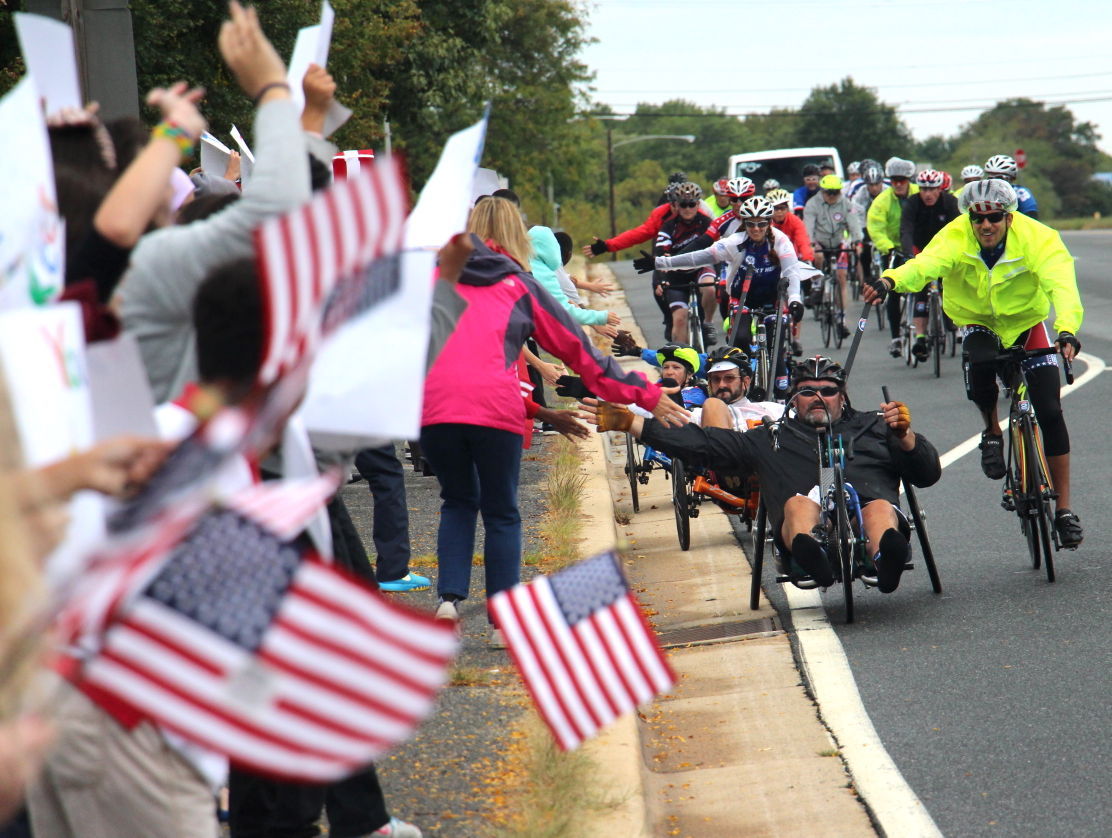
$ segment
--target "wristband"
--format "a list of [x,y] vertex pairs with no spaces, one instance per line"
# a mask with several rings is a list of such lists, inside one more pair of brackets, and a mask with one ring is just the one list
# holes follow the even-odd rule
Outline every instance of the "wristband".
[[151,139],[168,139],[177,145],[183,161],[193,157],[195,143],[194,139],[180,126],[169,121],[162,121],[152,131]]
[[253,98],[253,104],[257,107],[265,94],[272,89],[278,88],[282,88],[289,92],[290,92],[290,87],[288,83],[284,81],[276,81],[264,85],[256,94]]

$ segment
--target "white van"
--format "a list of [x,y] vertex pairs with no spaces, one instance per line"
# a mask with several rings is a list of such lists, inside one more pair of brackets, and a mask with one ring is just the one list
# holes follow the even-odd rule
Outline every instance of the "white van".
[[812,164],[818,165],[831,164],[838,176],[844,178],[844,173],[838,150],[833,147],[808,147],[771,150],[734,155],[729,158],[728,167],[729,177],[748,177],[753,180],[757,188],[757,194],[764,194],[762,187],[765,181],[771,178],[779,181],[781,188],[792,192],[803,185],[802,170],[805,165]]

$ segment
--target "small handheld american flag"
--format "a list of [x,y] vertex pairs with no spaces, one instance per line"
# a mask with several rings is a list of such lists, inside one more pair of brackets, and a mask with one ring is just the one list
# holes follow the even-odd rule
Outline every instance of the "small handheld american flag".
[[502,630],[509,651],[541,715],[562,749],[570,750],[627,711],[669,689],[676,679],[622,574],[615,552],[609,551],[547,576],[542,576],[491,597],[487,606],[497,626]]

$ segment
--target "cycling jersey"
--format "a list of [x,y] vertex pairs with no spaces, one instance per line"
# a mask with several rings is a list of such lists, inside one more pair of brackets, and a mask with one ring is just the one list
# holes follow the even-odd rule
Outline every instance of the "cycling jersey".
[[860,241],[862,234],[862,227],[859,217],[851,212],[848,200],[842,195],[833,203],[828,203],[821,192],[808,200],[804,210],[804,219],[811,241],[826,249],[834,249],[841,246],[845,234],[848,230],[852,242]]
[[799,259],[810,262],[814,257],[812,246],[805,223],[790,211],[781,222],[773,222],[773,227],[784,233],[789,237]]
[[910,197],[903,209],[900,226],[901,232],[901,249],[908,254],[916,253],[924,249],[934,236],[952,220],[960,215],[957,199],[948,193],[943,191],[934,205],[929,207],[923,202],[921,193]]
[[945,276],[944,310],[958,326],[980,324],[996,333],[1004,345],[1011,345],[1021,333],[1046,319],[1052,303],[1056,314],[1054,329],[1076,334],[1083,318],[1083,309],[1077,287],[1074,261],[1058,232],[1022,214],[1013,213],[1002,256],[989,268],[980,255],[981,248],[967,217],[963,215],[948,223],[917,256],[898,268],[886,271],[883,275],[892,279],[896,292],[918,291],[935,277]]
[[716,219],[733,211],[732,205],[728,203],[725,207],[720,207],[713,196],[706,200],[712,219]]
[[[766,417],[775,421],[781,417],[785,409],[783,404],[777,402],[761,401],[755,402],[743,397],[736,401],[728,404],[734,430],[740,432],[749,431],[751,421],[758,424]],[[701,426],[702,409],[698,408],[692,411],[691,422]]]
[[639,226],[623,232],[612,238],[604,241],[609,252],[616,252],[655,238],[666,219],[674,215],[670,203],[663,203],[652,210],[646,220]]
[[[899,199],[892,188],[888,187],[875,198],[868,210],[867,217],[867,230],[875,248],[881,253],[885,253],[897,247],[900,239],[900,224],[903,204],[907,199]],[[908,197],[918,193],[919,187],[915,184],[910,184]]]
[[793,194],[793,211],[802,211],[809,199],[819,192],[817,185],[813,191],[806,186],[802,186],[795,190]]
[[709,239],[706,246],[712,241],[716,241],[737,231],[742,227],[741,220],[737,215],[735,210],[731,210],[715,219],[711,223],[706,232]]
[[1012,184],[1018,200],[1018,211],[1028,216],[1037,218],[1038,208],[1036,200],[1028,188]]
[[867,185],[862,177],[857,179],[847,182],[843,188],[843,193],[848,200],[852,201],[861,188]]

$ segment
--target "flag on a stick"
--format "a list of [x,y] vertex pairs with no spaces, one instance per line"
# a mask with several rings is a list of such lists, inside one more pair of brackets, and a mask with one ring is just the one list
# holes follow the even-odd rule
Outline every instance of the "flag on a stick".
[[541,715],[562,749],[570,750],[627,711],[669,689],[676,679],[622,574],[616,554],[611,551],[583,561],[549,576],[543,576],[493,596],[487,605],[497,626],[502,630],[509,651]]
[[367,307],[380,301],[398,288],[397,271],[379,271],[372,275],[369,268],[376,260],[396,254],[401,248],[408,204],[407,195],[398,160],[392,157],[361,166],[359,173],[337,182],[300,209],[268,221],[255,230],[255,247],[263,290],[265,323],[263,359],[258,383],[268,385],[312,355],[325,331],[322,313],[340,283],[376,287],[375,292],[346,293],[347,298],[362,300]]
[[105,709],[136,713],[256,771],[293,780],[327,782],[346,776],[406,739],[430,711],[458,644],[452,627],[422,613],[398,606],[312,557],[233,509],[210,511],[190,533],[142,593],[121,609],[104,635],[99,652],[85,663],[79,677]]

